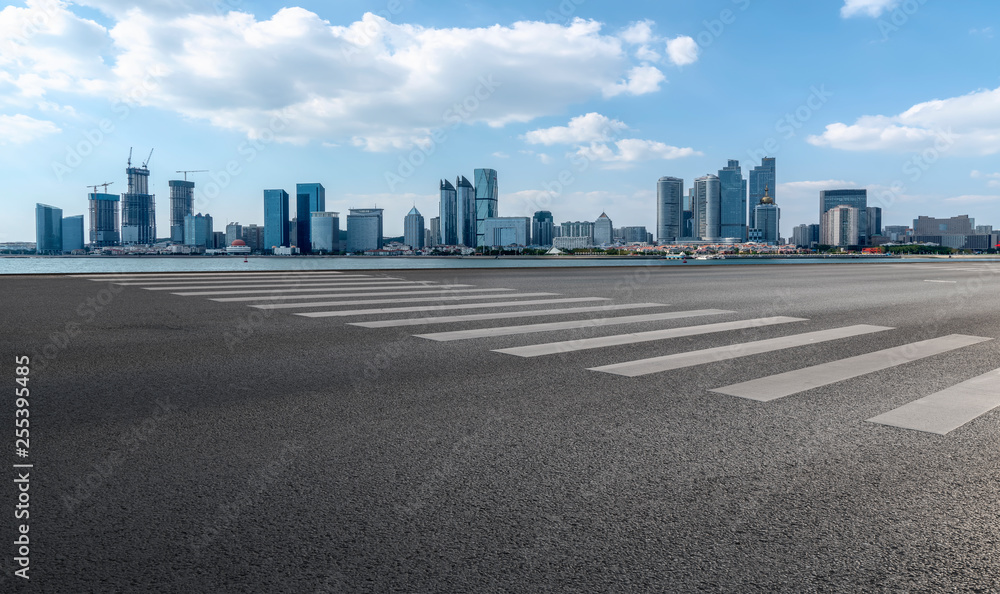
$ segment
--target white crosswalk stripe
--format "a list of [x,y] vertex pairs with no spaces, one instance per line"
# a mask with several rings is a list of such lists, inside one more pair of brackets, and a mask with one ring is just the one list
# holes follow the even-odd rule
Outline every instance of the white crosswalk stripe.
[[199,279],[223,279],[246,278],[294,278],[310,276],[346,276],[345,273],[330,271],[315,272],[310,270],[301,272],[289,271],[287,272],[266,272],[230,273],[189,273],[185,274],[167,273],[159,274],[155,273],[145,274],[118,274],[72,275],[72,277],[98,281],[119,280],[154,280]]
[[[432,295],[437,297],[419,298],[407,298],[377,301],[366,301],[366,303],[381,303],[438,300],[456,300],[510,298],[517,296],[552,296],[560,294],[547,292],[529,293],[513,293],[514,289],[498,288],[453,289],[441,290],[437,287],[429,286],[425,289],[410,291],[400,291],[392,293],[393,297],[413,295],[417,296]],[[261,295],[234,297],[210,298],[211,301],[228,303],[247,302],[304,300],[309,299],[329,299],[383,297],[384,293],[363,292],[359,293],[342,294],[338,293],[333,294]],[[481,294],[483,293],[504,293],[499,295]]]
[[413,281],[387,280],[363,280],[350,279],[333,281],[326,280],[320,281],[300,281],[285,283],[246,284],[230,283],[220,285],[200,286],[196,285],[142,286],[145,290],[157,291],[200,290],[231,289],[248,289],[294,287],[325,286],[334,287],[355,286],[353,287],[370,286],[380,287],[399,285],[415,285],[428,286],[424,283]]
[[949,335],[843,359],[711,390],[718,393],[765,402],[857,377],[990,340],[990,338],[960,335]]
[[[668,304],[644,303],[636,304],[607,305],[567,308],[506,312],[496,312],[488,313],[401,319],[349,323],[352,325],[370,328],[397,327],[403,326],[424,325],[513,318],[564,315],[581,313],[606,312],[612,309],[617,310],[664,307]],[[524,305],[547,304],[558,300],[544,300],[540,301],[512,302],[503,305]],[[445,310],[459,309],[453,306],[444,308]]]
[[395,308],[381,308],[298,313],[294,315],[313,318],[342,317],[365,315],[406,313],[430,311],[448,311],[458,309],[476,309],[546,303],[553,304],[576,303],[599,300],[604,298],[568,298],[532,301],[478,303],[471,304],[403,307]]
[[[264,289],[217,291],[204,291],[184,292],[170,293],[174,295],[189,296],[244,295],[250,293],[270,293],[274,294],[289,293],[299,293],[323,291],[332,292],[345,291],[356,291],[364,287],[342,287],[320,286],[311,288],[273,289]],[[430,289],[459,288],[471,287],[474,285],[461,284],[439,285],[419,285],[410,284],[402,286],[377,286],[378,291],[392,291],[412,289],[418,286],[423,286]]]
[[[250,307],[269,310],[286,309],[296,309],[321,307],[352,306],[378,304],[394,304],[428,302],[436,302],[479,299],[502,299],[558,296],[558,293],[507,293],[496,295],[485,295],[447,296],[370,300],[328,301],[296,303],[262,304],[250,304]],[[538,303],[547,303],[554,300],[523,300],[525,301],[497,302],[487,302],[477,305],[484,307],[504,307],[510,304],[523,305]],[[462,309],[458,304],[442,306],[446,308]],[[578,298],[587,301],[595,301],[602,300],[602,298]],[[320,315],[306,317],[333,317]],[[467,308],[472,306],[463,306]]]
[[869,422],[906,429],[944,435],[989,412],[1000,405],[1000,368],[955,385],[875,417],[868,419]]
[[113,284],[124,286],[160,286],[184,284],[198,285],[211,284],[217,284],[225,281],[227,285],[232,284],[238,285],[259,282],[303,282],[364,281],[387,280],[403,280],[397,277],[374,277],[367,275],[339,275],[335,276],[317,275],[290,277],[246,278],[224,279],[217,278],[207,279],[179,279],[138,281],[140,280],[113,281]]
[[746,343],[737,344],[646,359],[591,368],[589,370],[633,377],[710,363],[747,356],[857,336],[891,330],[889,327],[866,325],[855,325],[847,327],[812,332]]
[[414,336],[436,341],[452,341],[506,335],[525,334],[572,329],[593,328],[614,325],[669,320],[690,317],[736,313],[728,310],[698,310],[692,311],[675,312],[606,318],[589,319],[572,321],[535,324],[517,326],[497,327],[469,330],[423,334],[419,334]]

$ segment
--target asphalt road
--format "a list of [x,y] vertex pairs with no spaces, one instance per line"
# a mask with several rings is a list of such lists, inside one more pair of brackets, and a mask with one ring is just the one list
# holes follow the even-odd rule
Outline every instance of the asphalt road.
[[[1000,263],[935,263],[626,268],[392,271],[393,279],[561,294],[547,298],[598,297],[611,301],[311,318],[296,313],[363,308],[372,297],[344,298],[358,305],[265,310],[162,290],[72,277],[7,277],[0,279],[1,381],[15,387],[15,355],[31,355],[30,455],[16,458],[12,429],[2,441],[5,463],[34,463],[30,473],[30,583],[14,576],[16,547],[5,546],[0,590],[51,592],[832,592],[999,591],[1000,579],[1000,408],[943,435],[873,423],[866,420],[1000,368]],[[992,339],[765,402],[710,391],[721,387],[954,334]],[[526,358],[493,351],[505,348],[779,316],[802,320]],[[415,334],[708,309],[731,313],[447,341],[423,339]],[[731,358],[635,377],[592,371],[594,367],[719,347]],[[603,305],[607,311],[380,328],[356,327],[352,322]],[[757,354],[735,345],[857,325],[874,325],[884,330]],[[8,467],[0,495],[2,540],[17,539],[15,471]],[[14,424],[13,396],[4,405],[8,428]],[[469,299],[412,303],[432,305],[477,303]],[[614,305],[668,304],[618,311]]]

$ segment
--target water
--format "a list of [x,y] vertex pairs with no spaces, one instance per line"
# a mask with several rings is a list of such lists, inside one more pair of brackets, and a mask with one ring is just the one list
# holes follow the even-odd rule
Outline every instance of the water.
[[[646,258],[580,257],[495,258],[485,257],[418,257],[414,258],[344,257],[250,257],[246,263],[242,257],[228,256],[204,257],[180,256],[116,256],[112,257],[0,257],[0,275],[27,274],[51,274],[245,271],[324,270],[377,270],[487,268],[527,268],[568,267],[693,266],[770,265],[873,263],[900,263],[900,259],[870,258],[840,259],[807,258],[801,259],[707,260],[671,260]],[[907,258],[906,262],[939,262],[942,260]]]

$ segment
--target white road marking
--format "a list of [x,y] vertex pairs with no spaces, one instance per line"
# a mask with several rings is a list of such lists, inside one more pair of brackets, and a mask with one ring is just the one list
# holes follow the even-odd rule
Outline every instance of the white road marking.
[[[618,310],[665,307],[669,304],[645,303],[623,304],[550,309],[461,315],[373,321],[369,322],[355,322],[349,324],[371,328],[392,327],[435,324],[498,319],[574,314],[580,313],[605,312]],[[538,300],[540,301],[510,302],[517,305],[542,305],[560,301],[558,300]]]
[[346,310],[299,313],[294,315],[313,318],[332,317],[342,317],[364,315],[401,313],[431,311],[440,311],[460,309],[469,309],[514,306],[527,304],[550,303],[556,304],[565,303],[576,303],[607,299],[605,298],[563,298],[561,299],[543,300],[531,302],[493,302],[455,305],[457,304],[434,306],[421,306],[390,308],[381,308],[354,310]]
[[[204,291],[171,293],[175,295],[186,296],[240,295],[244,295],[250,293],[272,293],[276,294],[285,293],[297,293],[321,291],[335,292],[340,291],[356,291],[366,287],[345,287],[339,288],[327,286],[319,286],[311,288],[273,289],[237,290],[223,291]],[[387,291],[406,290],[416,288],[416,285],[406,285],[402,286],[382,286],[374,287],[381,291]],[[452,285],[422,285],[429,289],[459,288],[464,287],[471,287],[474,285],[460,284]]]
[[[443,300],[509,298],[516,296],[537,296],[560,295],[556,293],[540,293],[518,294],[510,293],[515,289],[497,288],[483,288],[439,290],[435,287],[430,287],[422,290],[392,292],[393,297],[404,295],[430,295],[437,296],[426,300],[432,299]],[[212,298],[211,301],[222,302],[259,302],[282,301],[305,299],[323,299],[355,297],[365,298],[370,297],[383,297],[384,293],[361,292],[361,293],[342,294],[338,293],[332,294],[266,295],[220,298]],[[416,299],[408,298],[391,301],[395,302],[420,301],[426,299]],[[478,295],[485,292],[508,292],[501,295]],[[364,303],[376,303],[380,301],[366,301]]]
[[937,283],[953,284],[957,284],[957,281],[936,280],[924,280],[924,282]]
[[822,386],[827,385],[965,347],[993,339],[963,335],[950,335],[843,359],[711,390],[718,393],[766,402]]
[[123,282],[113,281],[113,284],[124,286],[153,286],[187,284],[207,284],[224,282],[238,284],[260,282],[287,282],[338,281],[342,280],[347,281],[406,280],[395,277],[372,277],[368,275],[311,275],[301,276],[275,277],[258,278],[252,277],[228,278],[212,278],[208,279],[196,278],[181,278],[166,280],[154,280],[142,281],[130,279]]
[[201,286],[195,285],[175,285],[160,287],[143,286],[144,290],[157,291],[198,290],[229,289],[247,289],[320,286],[340,287],[347,286],[369,286],[380,287],[399,285],[412,285],[433,286],[423,282],[394,280],[363,280],[350,279],[346,280],[333,280],[299,281],[284,283],[247,284],[231,283],[216,285]]
[[[316,307],[331,307],[349,305],[355,306],[377,304],[433,302],[481,299],[506,299],[517,298],[558,296],[558,293],[538,292],[540,293],[508,293],[496,295],[476,295],[448,296],[390,299],[366,300],[334,301],[249,305],[254,308],[271,310]],[[531,300],[510,302],[519,305],[549,302],[546,300],[532,301]],[[583,298],[588,301],[600,300],[603,298]],[[493,306],[500,307],[503,303],[491,302]],[[458,305],[451,305],[450,308],[458,308]]]
[[941,435],[945,435],[1000,405],[1000,368],[963,382],[885,413],[869,419],[869,422]]
[[421,338],[438,341],[450,341],[506,335],[525,334],[572,329],[589,328],[635,323],[676,319],[696,316],[726,314],[735,312],[724,310],[698,310],[693,311],[669,312],[665,313],[591,319],[513,326],[485,328],[479,329],[414,335]]
[[867,325],[850,326],[758,341],[713,348],[604,366],[591,368],[590,370],[632,377],[683,368],[785,349],[889,330],[893,328]]
[[242,272],[236,273],[214,272],[166,273],[132,274],[121,274],[111,273],[95,275],[70,275],[74,278],[84,278],[99,281],[116,280],[173,279],[198,278],[227,278],[250,277],[298,276],[321,275],[345,275],[341,272],[331,271],[275,271],[273,272]]

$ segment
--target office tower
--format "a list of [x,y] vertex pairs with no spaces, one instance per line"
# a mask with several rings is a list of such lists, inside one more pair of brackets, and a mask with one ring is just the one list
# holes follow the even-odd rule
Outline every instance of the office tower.
[[424,233],[424,247],[426,248],[434,245],[434,241],[430,229],[425,228]]
[[440,185],[440,203],[439,207],[440,221],[440,245],[458,245],[458,227],[457,194],[456,188],[447,180],[441,180]]
[[622,241],[627,244],[646,243],[649,235],[645,226],[629,226],[621,228]]
[[674,242],[683,237],[683,204],[684,184],[683,179],[672,177],[660,177],[657,183],[657,238],[659,242],[664,243]]
[[89,234],[89,242],[94,247],[107,247],[119,245],[120,241],[119,218],[119,208],[120,196],[103,193],[92,193],[88,195],[90,227]]
[[770,196],[768,188],[765,188],[765,193],[760,202],[754,209],[755,230],[754,238],[758,241],[770,244],[777,244],[780,239],[780,210],[776,205],[773,197]]
[[694,208],[695,199],[694,192],[694,187],[688,189],[683,198],[682,225],[682,238],[692,239],[697,236],[696,232],[697,228],[695,225]]
[[906,238],[912,235],[911,230],[905,226],[890,226],[886,225],[883,230],[884,235],[894,242],[906,240]]
[[156,239],[155,208],[155,195],[149,194],[148,187],[150,171],[144,164],[142,167],[127,167],[128,185],[128,191],[121,196],[122,204],[122,243],[145,245],[154,243]]
[[169,219],[170,229],[170,240],[182,244],[184,240],[184,218],[188,215],[193,213],[194,197],[193,199],[194,182],[183,180],[168,180],[170,213]]
[[526,246],[528,242],[528,236],[531,223],[529,217],[489,217],[484,222],[484,247]]
[[77,216],[66,217],[62,219],[62,252],[68,252],[84,249],[84,219],[83,215],[75,215]]
[[808,224],[801,224],[793,227],[792,244],[798,247],[804,247],[806,248],[811,247],[810,240],[810,230]]
[[476,246],[483,245],[484,223],[486,218],[499,217],[498,204],[498,178],[496,170],[492,169],[481,168],[474,171],[476,204],[477,238]]
[[264,212],[265,216],[264,237],[264,251],[269,252],[278,247],[290,247],[289,224],[289,195],[282,189],[264,190]]
[[234,241],[243,239],[243,227],[237,222],[232,222],[227,224],[225,230],[225,247],[231,246]]
[[[867,213],[867,189],[843,189],[841,190],[829,190],[820,192],[820,221],[827,211],[838,206],[845,205],[857,209],[860,213],[864,213],[859,220],[859,234],[858,243],[853,243],[848,245],[861,245],[866,243]],[[824,242],[820,242],[825,245],[832,245]]]
[[414,206],[404,219],[404,244],[408,245],[414,250],[420,250],[425,247],[424,240],[425,223],[424,218]]
[[381,249],[383,245],[383,209],[371,208],[373,209],[350,209],[347,218],[347,252],[354,253],[377,249]]
[[993,225],[976,225],[974,231],[976,235],[993,235]]
[[226,236],[225,232],[221,231],[212,231],[212,239],[210,243],[210,247],[216,249],[224,249],[229,246],[226,246]]
[[838,205],[829,209],[823,213],[820,244],[834,246],[852,246],[860,244],[861,217],[860,213],[865,212],[855,207],[844,205]]
[[339,251],[339,212],[333,212],[315,211],[310,214],[310,225],[311,251],[314,253],[331,253]]
[[755,221],[753,220],[754,210],[759,204],[765,193],[765,189],[769,189],[771,197],[776,199],[776,163],[775,158],[770,158],[766,157],[761,160],[761,165],[755,167],[749,172],[748,193],[748,228],[755,228]]
[[717,240],[721,238],[721,187],[719,177],[711,173],[695,180],[694,209],[698,236],[704,240]]
[[430,219],[429,226],[429,230],[431,238],[431,243],[428,245],[440,245],[441,238],[440,217],[434,217]]
[[288,224],[288,234],[290,246],[298,248],[298,226],[297,217],[292,217]]
[[36,254],[62,254],[62,209],[44,204],[36,203]]
[[809,240],[811,244],[819,244],[820,238],[820,232],[821,224],[809,224]]
[[882,234],[882,209],[879,207],[866,207],[866,232],[868,237],[879,236]]
[[962,215],[957,217],[945,218],[937,218],[921,216],[913,221],[914,236],[960,235],[973,235],[975,226],[974,219],[970,219],[969,215]]
[[264,248],[264,227],[253,224],[243,227],[243,240],[252,252],[261,252]]
[[607,245],[613,243],[613,224],[610,218],[603,211],[594,224],[594,245]]
[[469,247],[476,247],[476,200],[475,189],[468,179],[460,175],[456,180],[456,210],[457,244]]
[[740,165],[738,160],[729,160],[727,166],[719,171],[720,195],[720,235],[724,238],[733,238],[744,242],[747,238],[747,181],[743,178]]
[[576,222],[565,222],[561,223],[561,230],[560,237],[565,237],[584,238],[586,241],[585,245],[590,246],[594,245],[594,223],[587,221],[578,221]]
[[295,244],[303,254],[311,251],[311,212],[325,212],[325,187],[319,183],[301,183],[296,185],[296,208],[295,217],[297,222]]
[[532,226],[530,244],[544,247],[552,246],[554,220],[550,211],[536,211],[532,218]]
[[215,248],[215,241],[212,216],[199,214],[194,215],[190,214],[185,217],[185,225],[184,244],[191,246],[198,246],[206,248]]

